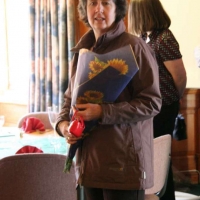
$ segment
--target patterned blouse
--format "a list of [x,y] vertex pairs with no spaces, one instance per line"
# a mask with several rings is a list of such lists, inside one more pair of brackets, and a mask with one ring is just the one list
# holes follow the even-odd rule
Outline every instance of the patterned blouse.
[[143,37],[141,37],[145,40],[149,40],[147,42],[154,51],[156,56],[157,61],[159,68],[160,89],[162,97],[162,105],[169,105],[173,103],[174,102],[179,100],[179,94],[175,86],[173,79],[171,75],[167,69],[164,64],[165,61],[174,60],[182,58],[182,56],[179,50],[179,45],[172,33],[168,28],[167,30],[163,30],[161,31],[157,30],[152,32],[149,36],[150,37],[146,39]]

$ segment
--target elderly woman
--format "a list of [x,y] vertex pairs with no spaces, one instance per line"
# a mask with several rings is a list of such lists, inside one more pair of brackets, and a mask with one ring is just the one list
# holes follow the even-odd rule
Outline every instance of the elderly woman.
[[161,97],[159,88],[158,73],[158,68],[153,53],[143,40],[126,32],[126,28],[123,21],[126,13],[127,5],[126,0],[79,0],[78,8],[80,19],[91,28],[80,40],[76,46],[71,50],[75,53],[71,68],[72,71],[69,86],[65,93],[63,106],[58,119],[56,127],[58,133],[62,136],[66,137],[67,142],[72,145],[82,138],[73,136],[68,130],[70,119],[70,111],[76,111],[71,106],[72,95],[74,88],[74,83],[79,55],[79,51],[83,48],[99,54],[104,54],[118,49],[127,45],[131,45],[136,58],[139,70],[126,86],[117,99],[111,103],[106,102],[98,104],[91,103],[77,104],[75,106],[78,111],[77,115],[82,117],[85,122],[96,120],[99,122],[95,128],[90,131],[89,136],[84,137],[81,147],[79,147],[76,156],[76,170],[77,184],[84,186],[84,189],[87,200],[144,200],[144,190],[153,186],[153,121],[153,117],[158,114],[161,106]]

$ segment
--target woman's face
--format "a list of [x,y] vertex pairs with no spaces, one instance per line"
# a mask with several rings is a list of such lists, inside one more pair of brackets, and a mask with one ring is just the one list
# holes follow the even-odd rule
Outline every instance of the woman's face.
[[115,21],[116,17],[116,12],[115,14],[116,8],[116,6],[113,0],[87,0],[87,13],[88,21],[94,32],[96,39],[98,39],[98,37],[110,30],[112,26]]

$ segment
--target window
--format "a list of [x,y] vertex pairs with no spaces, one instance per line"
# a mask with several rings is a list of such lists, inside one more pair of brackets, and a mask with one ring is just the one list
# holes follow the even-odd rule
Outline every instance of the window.
[[28,91],[30,60],[30,53],[29,46],[30,42],[29,35],[30,37],[29,28],[29,5],[27,0],[0,0],[0,62],[0,101],[5,102],[27,104],[28,98]]

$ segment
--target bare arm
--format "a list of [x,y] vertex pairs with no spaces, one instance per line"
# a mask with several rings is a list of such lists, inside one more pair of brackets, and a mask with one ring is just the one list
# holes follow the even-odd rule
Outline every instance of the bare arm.
[[179,93],[180,97],[180,99],[183,95],[186,85],[187,80],[185,68],[183,63],[182,59],[176,59],[178,60],[165,61],[164,63],[166,67],[171,74],[173,78],[175,85]]

